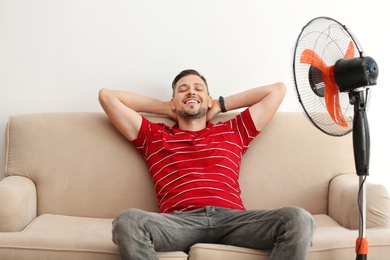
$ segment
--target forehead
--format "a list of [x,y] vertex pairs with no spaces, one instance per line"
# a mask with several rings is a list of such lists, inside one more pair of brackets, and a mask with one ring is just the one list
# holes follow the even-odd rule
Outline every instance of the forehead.
[[176,86],[187,85],[195,84],[206,85],[205,83],[199,76],[195,75],[188,75],[183,77],[177,81]]

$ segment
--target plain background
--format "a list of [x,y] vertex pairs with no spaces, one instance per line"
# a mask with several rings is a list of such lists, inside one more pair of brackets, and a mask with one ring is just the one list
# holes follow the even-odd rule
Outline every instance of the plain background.
[[[183,69],[194,68],[203,73],[208,80],[212,97],[225,96],[250,88],[279,81],[286,82],[288,93],[279,111],[301,111],[292,82],[291,60],[294,44],[302,28],[312,19],[319,16],[328,16],[346,25],[357,37],[366,55],[375,58],[379,67],[378,84],[372,88],[372,96],[368,113],[371,135],[371,146],[370,181],[384,183],[390,190],[390,179],[388,165],[390,140],[386,122],[389,117],[389,50],[390,42],[387,30],[390,20],[386,1],[340,0],[317,1],[309,0],[283,1],[237,0],[35,0],[0,0],[0,147],[5,147],[5,128],[9,116],[17,114],[45,112],[102,111],[97,100],[98,91],[102,88],[112,88],[132,91],[166,100],[170,99],[171,93],[170,85],[174,76]],[[0,149],[0,180],[4,174],[4,150]]]

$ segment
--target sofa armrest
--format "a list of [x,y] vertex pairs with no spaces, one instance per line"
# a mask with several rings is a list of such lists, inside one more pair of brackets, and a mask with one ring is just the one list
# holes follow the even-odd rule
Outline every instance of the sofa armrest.
[[0,232],[11,232],[23,230],[37,215],[37,209],[36,188],[34,183],[30,179],[19,176],[10,176],[0,180]]
[[[359,229],[359,223],[358,193],[359,187],[359,177],[355,174],[343,174],[337,176],[331,180],[329,188],[328,211],[329,216],[339,223],[341,225],[349,229]],[[366,180],[366,228],[390,228],[390,195],[386,188],[382,185],[369,182],[369,175]]]

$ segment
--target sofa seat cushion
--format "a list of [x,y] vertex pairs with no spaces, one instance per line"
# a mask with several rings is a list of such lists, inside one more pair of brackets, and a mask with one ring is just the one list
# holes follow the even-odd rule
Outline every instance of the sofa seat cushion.
[[[309,253],[307,260],[351,259],[355,259],[355,242],[358,236],[358,230],[350,230],[343,227],[327,215],[321,214],[313,216],[317,227]],[[221,260],[231,259],[250,260],[268,260],[271,251],[266,251],[232,246],[212,244],[197,244],[192,246],[189,255],[191,260],[202,260],[206,259]],[[369,243],[369,253],[368,257],[371,259],[382,259],[383,255],[390,255],[390,240],[386,230],[382,229],[371,229],[367,231],[367,236]]]
[[[120,260],[117,247],[111,240],[111,225],[112,219],[78,217],[48,214],[44,214],[34,219],[32,223],[21,232],[0,232],[0,251],[1,259],[30,259],[34,260],[47,259],[113,259]],[[356,239],[358,235],[357,230],[350,230],[341,226],[327,215],[314,215],[317,228],[313,240],[313,245],[310,249],[308,260],[349,259],[354,259],[355,254],[354,249]],[[202,260],[206,259],[221,260],[231,259],[250,260],[267,260],[270,252],[239,247],[213,244],[196,244],[191,249],[189,255],[191,260]],[[367,233],[369,244],[369,259],[380,259],[384,255],[390,255],[390,240],[387,234],[388,230],[380,229],[369,229]],[[158,253],[160,259],[169,260],[187,260],[187,255],[182,252]]]
[[[102,259],[120,259],[117,247],[111,240],[112,219],[92,218],[45,214],[36,218],[21,232],[6,232],[0,233],[0,251],[1,259],[64,259],[91,259],[95,260]],[[183,260],[187,259],[187,255],[182,252],[169,252],[165,253],[159,253],[159,258],[166,260]]]
[[234,259],[247,260],[268,260],[270,253],[266,251],[252,249],[234,246],[214,244],[207,244],[199,243],[192,246],[189,254],[191,260],[209,259],[218,260]]

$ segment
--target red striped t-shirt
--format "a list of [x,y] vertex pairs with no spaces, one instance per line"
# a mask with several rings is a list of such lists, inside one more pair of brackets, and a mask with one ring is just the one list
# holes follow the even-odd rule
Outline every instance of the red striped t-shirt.
[[248,108],[234,118],[228,121],[214,124],[208,122],[205,129],[198,131],[183,131],[176,125],[171,127],[160,123],[153,123],[144,118],[137,138],[132,142],[146,160],[149,170],[154,182],[160,213],[171,213],[175,211],[187,211],[209,206],[216,206],[244,210],[244,206],[240,197],[241,192],[238,180],[242,156],[248,148],[249,143],[260,133],[256,130]]

